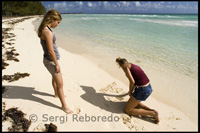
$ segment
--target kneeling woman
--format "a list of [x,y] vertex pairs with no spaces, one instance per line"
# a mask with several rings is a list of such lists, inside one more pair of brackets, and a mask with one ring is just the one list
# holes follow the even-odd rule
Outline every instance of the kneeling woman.
[[141,103],[141,101],[145,101],[150,95],[152,92],[152,88],[150,82],[148,78],[142,69],[138,66],[134,64],[130,63],[125,59],[117,58],[116,61],[123,70],[125,73],[130,82],[129,89],[129,93],[130,98],[125,108],[125,113],[127,113],[129,115],[139,115],[144,116],[148,115],[152,116],[156,119],[157,123],[159,122],[158,113],[156,110],[152,109]]

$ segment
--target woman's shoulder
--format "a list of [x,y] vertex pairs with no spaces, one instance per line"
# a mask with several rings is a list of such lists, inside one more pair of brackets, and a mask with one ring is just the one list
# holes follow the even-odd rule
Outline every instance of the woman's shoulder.
[[51,33],[51,32],[46,26],[42,31],[42,33],[46,34],[47,33]]
[[47,37],[53,37],[53,35],[51,31],[46,27],[42,30],[42,36],[46,38]]

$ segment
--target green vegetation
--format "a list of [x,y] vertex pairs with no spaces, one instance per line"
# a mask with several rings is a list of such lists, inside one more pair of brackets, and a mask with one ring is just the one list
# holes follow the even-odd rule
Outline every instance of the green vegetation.
[[45,7],[43,6],[41,2],[37,1],[3,1],[2,4],[2,16],[17,16],[34,15],[40,15],[45,13],[46,11]]

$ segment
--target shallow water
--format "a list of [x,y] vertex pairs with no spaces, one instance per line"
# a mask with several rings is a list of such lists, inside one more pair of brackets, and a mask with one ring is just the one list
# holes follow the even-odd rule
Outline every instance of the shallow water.
[[[94,49],[101,52],[101,53],[105,52],[105,54],[113,54],[112,51],[114,49],[120,52],[124,52],[133,57],[136,55],[147,61],[167,67],[168,69],[172,69],[197,79],[198,53],[198,15],[142,15],[120,14],[83,14],[79,15],[62,15],[63,20],[60,24],[54,31],[60,33],[67,38],[72,38],[75,36],[77,40],[87,42],[85,45],[90,45]],[[108,49],[107,50],[102,51],[102,49]],[[63,46],[66,44],[60,44]]]

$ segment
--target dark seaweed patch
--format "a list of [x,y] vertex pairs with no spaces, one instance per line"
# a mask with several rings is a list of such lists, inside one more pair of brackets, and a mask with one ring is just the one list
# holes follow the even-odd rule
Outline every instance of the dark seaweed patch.
[[3,58],[2,61],[2,70],[5,69],[6,69],[6,67],[10,64],[7,64],[4,60]]
[[27,19],[34,18],[32,17],[28,17],[24,18],[16,20],[11,20],[13,21],[8,23],[8,24],[12,24],[13,25],[17,23],[22,22]]
[[46,129],[45,130],[44,132],[57,132],[57,126],[51,123],[49,124],[45,124]]
[[25,118],[24,117],[25,114],[20,110],[17,109],[19,108],[11,108],[7,110],[6,110],[2,117],[2,121],[6,121],[9,116],[13,121],[12,122],[12,126],[8,128],[9,132],[18,132],[20,131],[27,132],[29,127],[30,127],[31,123],[31,120],[28,120]]
[[13,75],[5,75],[2,77],[2,81],[4,80],[8,80],[6,81],[11,82],[19,80],[21,78],[23,78],[28,76],[31,74],[25,73],[20,73],[18,72]]
[[13,60],[17,62],[19,62],[19,60],[14,56],[18,56],[20,54],[12,52],[17,50],[13,49],[10,51],[6,51],[6,54],[5,52],[7,60]]

